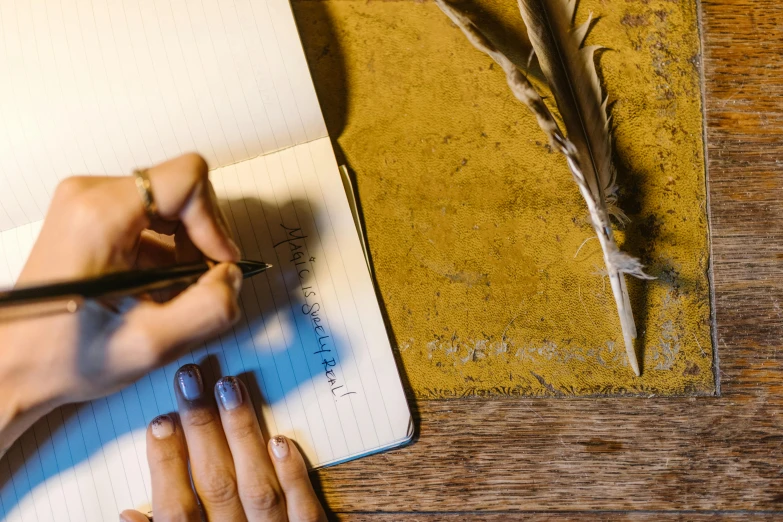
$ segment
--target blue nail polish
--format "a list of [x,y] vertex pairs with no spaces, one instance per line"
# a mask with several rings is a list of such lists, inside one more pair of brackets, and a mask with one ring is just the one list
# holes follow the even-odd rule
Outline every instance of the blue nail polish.
[[193,364],[189,364],[180,368],[177,372],[176,377],[176,381],[181,393],[185,399],[190,401],[198,399],[203,395],[203,381],[198,366]]
[[241,405],[243,401],[242,392],[238,381],[235,377],[229,376],[220,379],[216,385],[216,394],[221,405],[225,410],[229,411],[234,409]]

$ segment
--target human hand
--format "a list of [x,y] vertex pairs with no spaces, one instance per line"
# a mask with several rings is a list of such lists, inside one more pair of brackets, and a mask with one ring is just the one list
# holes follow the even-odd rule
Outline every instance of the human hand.
[[[264,521],[317,522],[327,520],[324,511],[314,492],[301,454],[291,441],[282,436],[274,437],[266,445],[245,385],[236,377],[223,377],[215,384],[214,391],[219,407],[205,386],[198,366],[190,364],[179,369],[174,378],[180,422],[172,415],[162,415],[153,420],[147,431],[147,456],[151,472],[153,516],[155,520],[201,521],[203,513],[210,521]],[[124,522],[149,522],[143,514],[130,510],[122,513],[120,519]]]
[[53,281],[89,277],[113,271],[160,266],[200,259],[204,256],[220,262],[184,292],[164,304],[148,299],[135,300],[124,314],[90,301],[77,312],[0,323],[0,454],[39,417],[62,403],[82,401],[109,394],[136,380],[151,369],[175,359],[183,350],[221,332],[238,318],[237,296],[241,283],[241,271],[230,262],[238,260],[240,252],[231,239],[209,180],[204,160],[190,153],[147,170],[158,209],[158,216],[150,222],[132,177],[73,177],[59,184],[38,238],[18,280],[19,285],[39,284]]

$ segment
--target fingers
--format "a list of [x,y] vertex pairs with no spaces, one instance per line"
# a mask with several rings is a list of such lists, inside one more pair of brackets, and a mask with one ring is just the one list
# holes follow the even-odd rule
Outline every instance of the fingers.
[[153,514],[156,520],[172,520],[197,521],[201,519],[196,497],[191,487],[188,469],[188,454],[181,431],[170,415],[162,415],[153,420],[147,429],[147,456],[151,474]]
[[[153,490],[153,512],[156,520],[196,520],[200,513],[198,500],[208,520],[283,522],[326,522],[326,515],[312,487],[302,455],[291,441],[282,436],[275,437],[266,445],[246,388],[236,377],[222,377],[213,388],[218,407],[207,389],[198,366],[189,363],[177,371],[174,382],[180,415],[180,423],[166,415],[155,418],[148,430],[148,457],[151,469]],[[122,514],[121,519],[127,522],[143,522],[138,513],[129,511]]]
[[239,319],[239,309],[237,300],[242,281],[242,272],[236,265],[224,263],[214,267],[200,278],[199,281],[168,302],[161,304],[150,302],[141,303],[127,314],[123,330],[130,338],[122,345],[133,347],[129,350],[124,350],[133,360],[128,364],[140,364],[147,368],[163,364],[177,357],[182,349],[207,340],[223,332]]
[[[186,229],[195,246],[209,258],[219,261],[238,261],[240,253],[236,245],[231,239],[229,230],[218,206],[216,197],[209,181],[207,163],[197,154],[187,154],[148,169],[151,186],[158,208],[158,214],[164,220],[180,220]],[[142,212],[144,208],[137,202]]]
[[181,422],[185,436],[190,457],[192,480],[208,519],[240,521],[247,520],[244,513],[237,489],[237,478],[231,453],[223,431],[220,418],[210,393],[206,393],[203,378],[197,365],[190,364],[184,366],[177,371],[175,378],[175,387]]
[[313,489],[304,460],[295,445],[287,438],[279,435],[269,440],[268,451],[274,466],[278,480],[286,499],[288,519],[291,522],[319,522],[327,520],[325,513]]
[[77,222],[89,224],[101,223],[109,233],[125,238],[136,238],[146,227],[167,235],[174,234],[181,223],[197,248],[207,257],[219,261],[238,261],[240,252],[230,236],[230,231],[220,210],[210,182],[206,162],[198,154],[187,154],[147,169],[153,196],[157,206],[157,218],[149,221],[133,177],[77,177],[69,178],[60,184],[51,208],[63,207],[79,215]]
[[[47,230],[54,236],[67,235],[69,230],[90,227],[101,226],[105,234],[109,234],[116,243],[125,240],[132,242],[123,246],[128,247],[134,244],[142,230],[149,228],[166,235],[173,234],[181,222],[195,245],[206,256],[217,261],[237,261],[241,252],[230,237],[230,231],[222,214],[209,179],[206,162],[196,154],[187,154],[147,169],[152,193],[158,208],[158,218],[150,222],[132,176],[116,177],[71,177],[59,184],[48,215],[67,215],[67,219],[49,220]],[[91,240],[106,242],[101,233],[83,237],[83,241]]]
[[252,407],[247,390],[242,382],[234,377],[224,377],[217,382],[215,389],[221,420],[225,434],[234,462],[240,499],[249,520],[255,520],[272,522],[277,521],[286,522],[286,503],[276,477],[256,415]]

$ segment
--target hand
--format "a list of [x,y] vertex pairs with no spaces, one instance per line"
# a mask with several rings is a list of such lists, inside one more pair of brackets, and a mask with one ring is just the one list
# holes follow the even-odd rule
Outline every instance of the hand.
[[[244,383],[234,377],[222,377],[213,390],[220,408],[205,386],[198,366],[192,364],[181,367],[174,378],[180,423],[171,415],[162,415],[153,420],[147,431],[147,454],[152,480],[152,500],[154,520],[202,521],[202,512],[210,521],[266,521],[314,522],[326,520],[326,516],[312,488],[302,456],[291,441],[282,436],[274,437],[266,445]],[[147,517],[136,511],[124,511],[119,518],[125,522],[148,522]]]
[[182,351],[228,328],[238,317],[237,296],[241,283],[241,272],[231,262],[239,259],[239,251],[230,236],[207,175],[207,166],[201,157],[190,153],[147,170],[158,209],[158,218],[150,222],[132,177],[76,177],[65,180],[58,186],[40,233],[17,283],[23,285],[94,276],[107,272],[164,265],[201,259],[202,255],[221,262],[180,295],[163,304],[147,299],[136,300],[124,315],[90,301],[78,312],[0,323],[0,455],[34,420],[60,404],[91,399],[114,392],[153,369],[178,357]]

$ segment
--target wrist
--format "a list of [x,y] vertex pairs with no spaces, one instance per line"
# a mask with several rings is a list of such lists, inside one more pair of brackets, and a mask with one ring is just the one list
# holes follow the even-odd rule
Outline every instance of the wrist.
[[0,329],[0,457],[4,454],[10,445],[37,420],[59,405],[59,396],[50,389],[51,381],[47,382],[38,375],[34,366],[29,361],[30,354],[29,347],[31,343],[18,344],[14,342],[13,333],[8,325],[2,325]]

